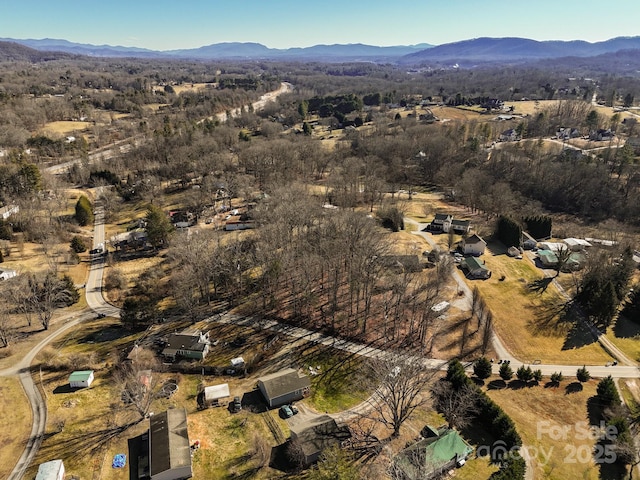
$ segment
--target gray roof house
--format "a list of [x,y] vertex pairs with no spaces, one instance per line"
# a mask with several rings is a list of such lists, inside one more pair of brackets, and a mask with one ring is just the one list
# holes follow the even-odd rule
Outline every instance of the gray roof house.
[[169,335],[166,347],[162,350],[162,355],[170,358],[174,360],[178,357],[201,360],[205,358],[209,350],[209,333],[197,332],[194,334],[173,334]]
[[192,477],[191,452],[187,426],[187,411],[183,408],[175,408],[150,417],[149,440],[149,471],[151,480],[184,480]]
[[310,380],[308,376],[298,373],[298,371],[292,368],[287,368],[275,373],[258,378],[258,387],[270,408],[274,408],[295,401],[299,400],[309,394],[310,390]]
[[318,460],[322,451],[335,445],[340,446],[345,441],[351,438],[351,433],[349,429],[346,425],[338,426],[335,420],[328,415],[322,415],[300,424],[290,426],[291,440],[297,443],[304,457],[304,461],[305,465],[310,465]]

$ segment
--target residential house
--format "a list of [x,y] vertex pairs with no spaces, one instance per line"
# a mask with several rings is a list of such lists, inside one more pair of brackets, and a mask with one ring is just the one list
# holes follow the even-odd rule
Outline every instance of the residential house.
[[507,130],[502,132],[499,137],[499,141],[504,142],[518,141],[520,138],[518,134],[515,129],[509,129]]
[[448,233],[452,223],[453,219],[453,215],[437,213],[431,223],[429,224],[428,229],[431,231]]
[[273,408],[302,399],[310,393],[310,381],[309,377],[303,374],[299,374],[298,371],[292,368],[287,368],[272,374],[258,378],[258,387],[265,399],[269,407]]
[[563,241],[570,250],[576,252],[583,251],[588,248],[592,247],[592,244],[587,241],[588,240],[573,238],[567,238],[563,240]]
[[168,336],[167,344],[163,350],[162,355],[174,360],[179,357],[183,358],[201,360],[205,358],[209,350],[209,333],[199,332],[192,334],[172,334]]
[[614,132],[609,129],[598,129],[596,130],[591,132],[589,136],[590,140],[597,141],[605,141],[610,140],[615,136],[615,132]]
[[472,447],[454,430],[446,427],[442,427],[438,429],[429,428],[433,435],[422,439],[402,451],[394,460],[399,474],[398,478],[404,480],[423,480],[435,478],[442,478],[441,476],[454,468],[463,466],[473,451]]
[[470,220],[461,220],[453,219],[451,222],[451,229],[455,233],[460,235],[464,235],[470,233],[471,225]]
[[556,267],[558,263],[558,257],[554,251],[547,249],[541,249],[537,251],[538,257],[543,267],[547,267],[552,268]]
[[566,244],[562,242],[540,242],[539,244],[539,248],[543,250],[550,250],[554,252],[557,252],[567,248]]
[[577,128],[567,127],[562,127],[557,130],[556,134],[556,138],[562,140],[566,140],[574,138],[578,138],[581,137],[581,133]]
[[14,270],[8,269],[4,269],[0,268],[0,281],[9,280],[7,279],[13,278],[17,276],[17,272]]
[[474,234],[469,237],[462,240],[461,243],[461,249],[463,254],[470,255],[478,256],[483,254],[486,248],[487,244],[478,234]]
[[149,430],[146,436],[142,435],[141,455],[137,458],[138,470],[138,478],[149,478],[153,480],[185,480],[192,477],[191,452],[187,423],[187,411],[183,408],[175,408],[149,417]]
[[61,459],[57,459],[40,464],[38,470],[35,480],[65,480],[65,469],[63,461]]
[[351,433],[347,425],[339,426],[333,418],[328,415],[323,415],[311,419],[302,423],[290,426],[291,437],[291,441],[297,445],[303,455],[303,461],[306,466],[310,465],[316,462],[324,450],[334,446],[341,447],[343,443],[351,438]]
[[204,392],[204,404],[209,407],[212,406],[223,406],[227,405],[230,397],[230,393],[228,383],[218,385],[205,387]]
[[91,370],[87,370],[83,371],[75,371],[71,373],[68,379],[71,388],[85,388],[90,386],[94,379],[94,372]]
[[473,257],[467,257],[460,262],[460,268],[464,271],[467,278],[474,279],[487,279],[491,277],[491,272],[480,259]]

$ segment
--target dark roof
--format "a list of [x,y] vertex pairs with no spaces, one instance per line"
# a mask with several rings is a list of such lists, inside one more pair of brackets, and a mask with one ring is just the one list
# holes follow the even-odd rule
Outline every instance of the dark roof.
[[486,246],[486,242],[479,236],[480,235],[474,234],[464,240],[465,245],[466,244],[471,244],[484,243]]
[[174,356],[178,350],[200,351],[205,351],[206,343],[200,341],[200,335],[171,334],[168,339],[168,344],[163,351],[163,355]]
[[177,468],[191,465],[191,454],[187,426],[187,414],[184,408],[178,408],[174,409],[170,409],[162,413],[150,416],[150,474],[154,476],[165,471]]
[[288,368],[278,372],[258,378],[258,382],[263,384],[263,387],[268,399],[274,399],[290,393],[310,387],[310,381],[309,377],[303,374],[300,374],[292,368]]
[[481,260],[474,257],[466,257],[461,263],[461,267],[467,270],[471,273],[476,272],[488,272],[488,270]]
[[452,218],[453,217],[449,214],[445,214],[437,213],[435,215],[434,221],[442,221],[451,220]]
[[468,227],[470,224],[470,220],[459,220],[453,219],[451,223],[452,223],[452,226],[459,226]]
[[349,429],[346,425],[338,426],[335,420],[331,417],[327,415],[323,415],[303,423],[290,427],[291,435],[292,439],[298,441],[301,448],[306,457],[310,457],[334,445],[351,438],[351,433]]

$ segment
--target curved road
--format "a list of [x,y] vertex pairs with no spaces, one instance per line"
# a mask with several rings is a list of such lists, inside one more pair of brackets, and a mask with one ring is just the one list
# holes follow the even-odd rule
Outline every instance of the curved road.
[[[57,337],[68,331],[82,322],[96,318],[96,313],[119,318],[119,309],[107,303],[102,294],[102,282],[104,262],[104,257],[93,260],[87,279],[85,291],[88,307],[84,312],[59,318],[56,323],[64,322],[63,326],[43,339],[36,345],[13,367],[0,371],[0,376],[13,376],[18,375],[27,397],[31,405],[33,418],[31,433],[24,450],[8,480],[19,480],[23,477],[26,470],[33,461],[41,444],[45,432],[47,415],[46,403],[31,376],[30,366],[37,354],[48,344]],[[96,209],[95,222],[94,248],[104,242],[104,217],[102,209]]]

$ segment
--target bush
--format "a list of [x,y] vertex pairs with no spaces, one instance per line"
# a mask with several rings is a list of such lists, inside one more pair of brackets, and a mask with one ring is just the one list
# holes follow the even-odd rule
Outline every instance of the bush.
[[533,378],[533,374],[532,370],[529,366],[525,366],[523,365],[517,369],[516,375],[518,379],[524,382],[528,382],[532,380]]
[[562,373],[560,372],[554,372],[550,377],[551,382],[557,384],[559,384],[564,378]]
[[540,382],[542,380],[543,376],[542,371],[539,369],[533,371],[533,378],[536,382]]
[[70,248],[76,253],[81,253],[86,251],[87,247],[85,242],[82,238],[78,236],[74,236],[71,241]]

